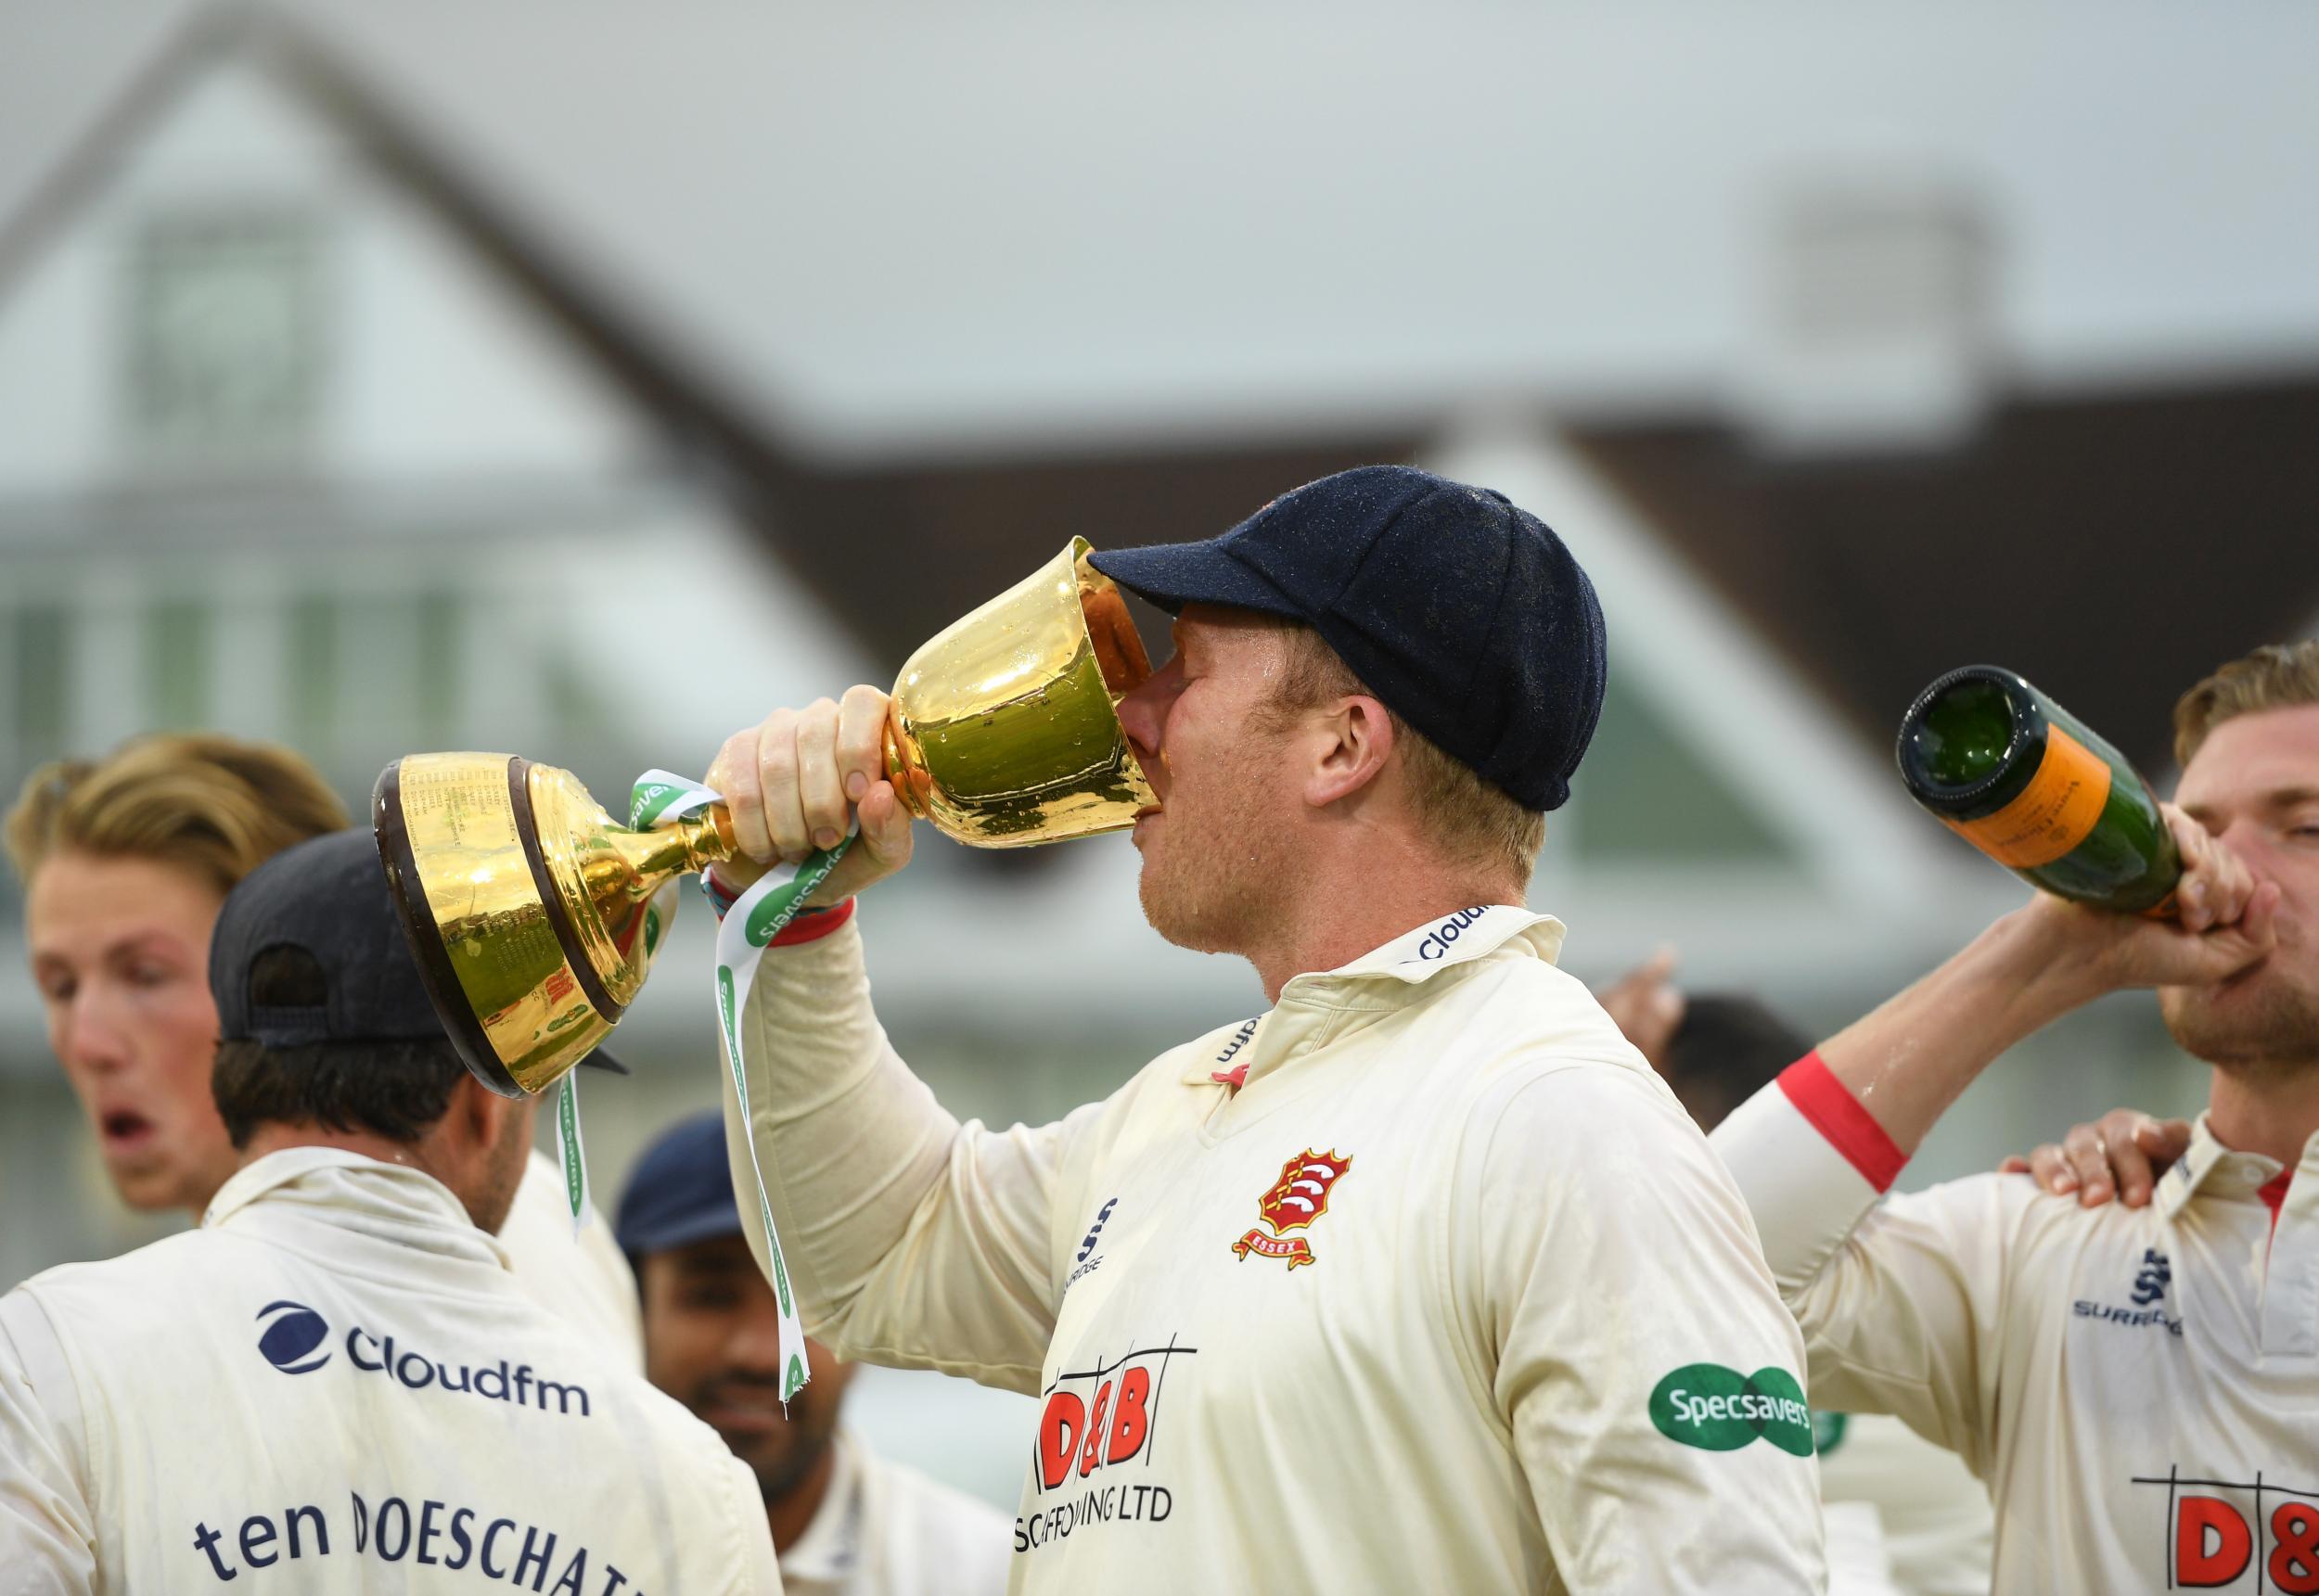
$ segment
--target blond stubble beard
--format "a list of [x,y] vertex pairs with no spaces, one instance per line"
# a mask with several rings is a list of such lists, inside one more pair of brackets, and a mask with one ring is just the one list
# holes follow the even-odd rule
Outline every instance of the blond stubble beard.
[[2250,1079],[2281,1078],[2319,1070],[2319,996],[2293,986],[2273,974],[2269,990],[2254,993],[2239,1013],[2218,1014],[2214,992],[2207,989],[2165,988],[2159,993],[2161,1015],[2178,1046],[2211,1066]]
[[1200,952],[1240,952],[1264,940],[1283,913],[1291,873],[1287,853],[1258,797],[1268,765],[1245,754],[1234,760],[1230,769],[1211,772],[1205,782],[1216,797],[1209,802],[1187,801],[1179,785],[1158,824],[1160,835],[1152,850],[1146,850],[1138,896],[1147,922],[1170,943]]

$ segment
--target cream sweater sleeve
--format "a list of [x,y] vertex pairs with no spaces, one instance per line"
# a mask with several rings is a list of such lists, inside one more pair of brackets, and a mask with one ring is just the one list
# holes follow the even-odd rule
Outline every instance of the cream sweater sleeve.
[[85,1495],[81,1464],[80,1406],[71,1375],[45,1313],[21,1290],[0,1299],[0,1596],[66,1596],[97,1590],[96,1509]]
[[951,1117],[897,1055],[873,1014],[859,931],[850,923],[817,942],[768,950],[741,1019],[749,1055],[750,1123],[743,1127],[728,1071],[724,1084],[728,1141],[744,1222],[762,1268],[768,1263],[750,1192],[753,1181],[745,1136],[754,1137],[806,1329],[844,1357],[896,1367],[931,1369],[1027,1393],[1036,1392],[1057,1301],[1052,1227],[1070,1151],[1097,1109],[1092,1105],[1054,1125],[995,1131]]
[[1893,1414],[1987,1477],[1997,1412],[1997,1376],[2018,1231],[2036,1187],[2019,1177],[1978,1176],[1879,1202],[1877,1185],[1859,1167],[1869,1160],[1810,1118],[1777,1081],[1734,1112],[1710,1138],[1747,1199],[1783,1297],[1804,1331],[1813,1402],[1840,1411]]
[[1718,1591],[1816,1591],[1826,1589],[1821,1513],[1802,1382],[1803,1345],[1760,1255],[1739,1194],[1694,1125],[1637,1061],[1633,1071],[1599,1066],[1551,1070],[1479,1105],[1473,1130],[1487,1145],[1454,1234],[1476,1250],[1482,1272],[1488,1345],[1497,1348],[1493,1384],[1563,1585],[1572,1593],[1664,1596]]

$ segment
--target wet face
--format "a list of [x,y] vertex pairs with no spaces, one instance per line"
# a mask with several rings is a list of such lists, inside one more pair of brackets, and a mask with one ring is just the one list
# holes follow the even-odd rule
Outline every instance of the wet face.
[[102,859],[67,851],[45,861],[32,877],[25,918],[32,975],[44,1005],[51,1045],[94,1128],[109,1174],[124,1201],[136,1209],[201,1208],[236,1167],[237,1157],[212,1104],[210,1082],[219,1023],[206,977],[211,930],[223,900],[214,887],[174,866],[143,859]]
[[2184,772],[2176,802],[2240,857],[2258,878],[2276,882],[2282,894],[2274,917],[2277,946],[2264,960],[2218,987],[2161,989],[2161,1011],[2178,1043],[2194,1055],[2223,1068],[2251,1071],[2319,1068],[2319,705],[2249,714],[2225,721],[2209,735]]
[[1277,629],[1235,611],[1191,605],[1173,626],[1177,653],[1148,681],[1120,703],[1120,715],[1162,806],[1138,819],[1133,836],[1143,860],[1139,892],[1147,921],[1169,941],[1202,951],[1236,951],[1252,945],[1279,900],[1285,872],[1292,868],[1286,842],[1300,806],[1293,790],[1283,780],[1286,734],[1261,713],[1272,701],[1284,662],[1284,642]]
[[829,1450],[851,1370],[817,1343],[808,1341],[811,1381],[790,1402],[785,1418],[780,1398],[779,1314],[774,1294],[741,1238],[732,1234],[644,1257],[639,1268],[648,1379],[715,1429],[732,1452],[755,1473],[767,1506],[777,1504],[802,1486]]

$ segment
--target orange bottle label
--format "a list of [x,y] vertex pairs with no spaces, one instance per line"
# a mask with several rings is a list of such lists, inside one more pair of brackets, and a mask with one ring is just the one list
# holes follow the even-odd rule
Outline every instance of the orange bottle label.
[[2015,869],[2035,868],[2053,862],[2075,849],[2098,824],[2110,791],[2112,773],[2109,765],[2057,725],[2049,725],[2045,749],[2029,785],[2000,811],[1976,820],[1945,822],[1955,831],[2000,863]]

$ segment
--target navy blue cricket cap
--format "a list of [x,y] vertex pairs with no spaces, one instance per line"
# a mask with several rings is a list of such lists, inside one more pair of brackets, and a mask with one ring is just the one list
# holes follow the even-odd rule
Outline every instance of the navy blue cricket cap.
[[1192,603],[1255,610],[1310,624],[1377,699],[1430,740],[1530,810],[1558,809],[1596,724],[1608,676],[1605,625],[1593,586],[1558,536],[1501,494],[1403,466],[1367,466],[1335,474],[1286,493],[1224,534],[1203,542],[1095,552],[1092,563],[1122,586],[1172,613]]
[[729,1164],[724,1119],[721,1111],[710,1110],[681,1120],[648,1145],[631,1174],[617,1207],[614,1232],[619,1247],[633,1258],[673,1250],[712,1239],[744,1234]]
[[[446,1039],[396,913],[374,838],[367,830],[349,828],[307,840],[271,857],[235,887],[224,901],[211,933],[209,977],[223,1041],[254,1041],[268,1047],[292,1047],[320,1042],[440,1040]],[[252,1002],[250,973],[260,955],[286,947],[306,953],[322,978],[317,1004],[262,1005]],[[628,1073],[598,1050],[582,1063]]]

